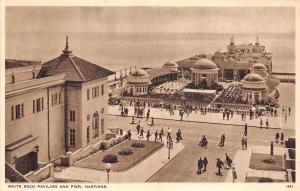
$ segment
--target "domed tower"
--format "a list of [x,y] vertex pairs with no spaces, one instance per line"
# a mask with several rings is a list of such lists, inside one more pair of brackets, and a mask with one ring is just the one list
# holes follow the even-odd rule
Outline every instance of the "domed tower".
[[265,65],[260,63],[255,63],[255,65],[254,63],[250,69],[251,72],[257,74],[258,74],[264,79],[265,79],[269,76],[268,75],[267,69]]
[[250,104],[255,104],[263,102],[261,101],[266,101],[267,96],[268,94],[267,89],[266,82],[259,74],[253,73],[249,73],[251,74],[247,74],[242,81],[242,88],[241,86],[242,92],[242,99]]
[[163,66],[163,68],[168,68],[172,71],[177,72],[178,71],[178,67],[179,67],[177,63],[172,61],[170,61],[166,62]]
[[146,95],[148,92],[148,87],[150,83],[150,77],[148,73],[145,70],[141,69],[136,69],[131,73],[127,79],[127,92],[132,96]]
[[212,82],[218,80],[218,70],[219,70],[216,64],[210,60],[208,59],[201,59],[197,61],[191,69],[192,73],[192,79],[195,84],[196,85],[200,84],[204,81],[206,81],[207,85],[207,87],[211,87]]

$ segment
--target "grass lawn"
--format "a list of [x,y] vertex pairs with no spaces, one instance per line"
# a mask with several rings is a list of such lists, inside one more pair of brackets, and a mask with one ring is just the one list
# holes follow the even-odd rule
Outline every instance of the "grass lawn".
[[259,170],[275,170],[280,171],[284,170],[283,165],[283,161],[282,156],[278,155],[273,155],[257,153],[253,153],[251,156],[249,168]]
[[258,181],[262,178],[260,177],[247,177],[245,181],[246,182],[267,182],[265,183],[270,182],[284,182],[284,180],[274,179],[272,179],[270,178],[271,181]]
[[[157,150],[163,146],[163,144],[159,142],[150,141],[134,140],[130,140],[132,141],[127,141],[120,144],[107,151],[101,152],[103,151],[100,151],[92,156],[77,162],[76,162],[74,166],[75,166],[94,169],[99,170],[105,170],[105,164],[107,163],[102,162],[103,157],[108,154],[113,154],[117,155],[118,159],[118,163],[112,163],[111,170],[116,171],[122,171],[126,170],[130,168],[144,159]],[[118,152],[125,148],[131,148],[133,152],[131,155],[119,155]],[[131,147],[131,145],[136,142],[142,142],[146,145],[144,146],[146,147],[140,148]]]

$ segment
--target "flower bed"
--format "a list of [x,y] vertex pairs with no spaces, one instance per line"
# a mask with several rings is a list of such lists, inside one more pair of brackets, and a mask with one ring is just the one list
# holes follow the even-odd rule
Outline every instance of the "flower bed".
[[136,142],[134,143],[130,146],[137,148],[141,148],[145,147],[145,144],[141,142]]
[[118,159],[117,155],[111,154],[107,154],[109,155],[105,155],[102,160],[102,162],[109,163],[117,163],[118,161]]
[[133,154],[133,153],[132,149],[128,148],[125,148],[121,150],[117,153],[120,155],[129,155]]

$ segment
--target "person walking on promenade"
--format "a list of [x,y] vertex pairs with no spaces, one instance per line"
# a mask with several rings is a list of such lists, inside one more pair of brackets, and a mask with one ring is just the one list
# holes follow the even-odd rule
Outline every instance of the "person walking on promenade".
[[164,131],[160,131],[159,135],[159,139],[161,143],[162,142],[163,132]]
[[227,120],[229,120],[230,113],[231,112],[227,111]]
[[141,127],[140,128],[140,124],[139,123],[136,127],[137,133],[137,135],[139,135]]
[[244,140],[245,138],[245,149],[247,149],[247,137],[245,136]]
[[138,137],[144,138],[143,133],[144,135],[144,131],[143,127],[141,127],[140,134],[140,136]]
[[177,144],[180,140],[182,140],[181,130],[179,128],[176,134],[176,140]]
[[150,116],[150,109],[148,109],[146,116],[146,120],[147,122]]
[[248,133],[247,128],[247,123],[245,123],[244,130],[244,135],[247,136],[247,131]]
[[146,136],[147,140],[148,142],[151,135],[150,132],[150,128],[147,132]]
[[229,154],[225,153],[225,160],[229,168],[233,167],[232,166],[232,159],[227,155]]
[[222,176],[221,169],[223,164],[224,166],[224,163],[219,159],[221,158],[217,158],[216,160],[216,164],[217,172],[216,174],[220,176]]
[[202,174],[203,162],[201,156],[198,161],[198,173],[201,174]]
[[267,118],[266,121],[266,128],[269,128],[269,122]]
[[131,134],[132,136],[130,129],[127,133],[127,137],[130,142],[131,139]]
[[234,166],[232,169],[232,173],[233,181],[234,183],[235,181],[238,177]]
[[291,107],[289,107],[288,110],[289,116],[291,113]]
[[208,162],[207,157],[206,159],[206,155],[203,159],[203,165],[204,167],[203,172],[205,172],[207,168]]
[[283,144],[284,142],[284,135],[283,131],[281,131],[280,138],[280,143]]
[[278,132],[275,134],[275,142],[278,143],[279,143],[279,138],[280,136]]
[[223,120],[225,120],[225,119],[226,114],[224,110],[223,112]]
[[154,135],[155,137],[155,143],[157,141],[158,133],[158,131],[156,130]]
[[221,134],[221,139],[220,140],[219,147],[223,147],[224,146],[225,138],[225,134]]
[[244,136],[241,141],[243,151],[245,148],[245,141]]
[[260,118],[260,128],[262,128],[263,124],[263,120],[264,119]]

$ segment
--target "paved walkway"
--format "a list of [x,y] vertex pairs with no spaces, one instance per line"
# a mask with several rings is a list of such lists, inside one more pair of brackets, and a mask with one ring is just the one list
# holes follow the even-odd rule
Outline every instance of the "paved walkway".
[[[266,171],[262,170],[257,170],[249,168],[250,160],[252,152],[253,153],[260,153],[269,154],[270,152],[270,147],[268,146],[254,146],[252,147],[248,147],[248,149],[247,150],[243,150],[239,149],[236,153],[233,160],[234,164],[237,174],[238,178],[234,181],[237,182],[245,182],[246,176],[267,177],[269,177],[275,179],[285,180],[286,171],[274,171],[270,170]],[[282,147],[274,147],[274,155],[282,155],[287,154],[287,149]],[[233,182],[233,178],[231,169],[230,169],[224,182]]]
[[[255,118],[250,120],[248,115],[245,122],[241,120],[241,115],[234,114],[233,117],[228,120],[223,120],[222,113],[217,113],[209,112],[205,115],[203,115],[199,112],[193,112],[188,115],[184,114],[183,121],[188,121],[206,123],[223,124],[227,125],[244,126],[246,122],[249,127],[260,127],[260,118]],[[293,119],[294,115],[288,115],[286,124],[284,121],[284,115],[283,117],[280,110],[278,117],[262,117],[264,123],[263,128],[265,125],[266,118],[269,120],[270,128],[281,129],[295,129]],[[175,114],[171,116],[167,110],[158,108],[150,108],[150,117],[154,117],[154,124],[157,117],[159,119],[176,120],[180,121],[179,110],[174,110]],[[113,115],[120,115],[119,106],[110,105],[108,108],[108,114]],[[134,107],[126,106],[129,110],[129,116],[133,116],[134,112]],[[146,107],[145,112],[149,109]],[[136,121],[139,119],[135,119]]]
[[[168,150],[166,146],[164,146],[160,149],[147,158],[128,170],[121,172],[110,172],[110,182],[145,182],[149,179],[156,173],[165,165],[184,149],[184,145],[181,143],[174,143],[173,149],[171,151],[171,156],[168,160]],[[65,179],[86,181],[95,183],[100,182],[104,183],[107,182],[107,175],[106,171],[97,170],[85,168],[70,166],[72,167],[65,168],[60,172],[55,172],[54,175],[55,178],[60,178]],[[136,135],[132,135],[134,139],[138,139]],[[150,136],[153,138],[155,136]]]

